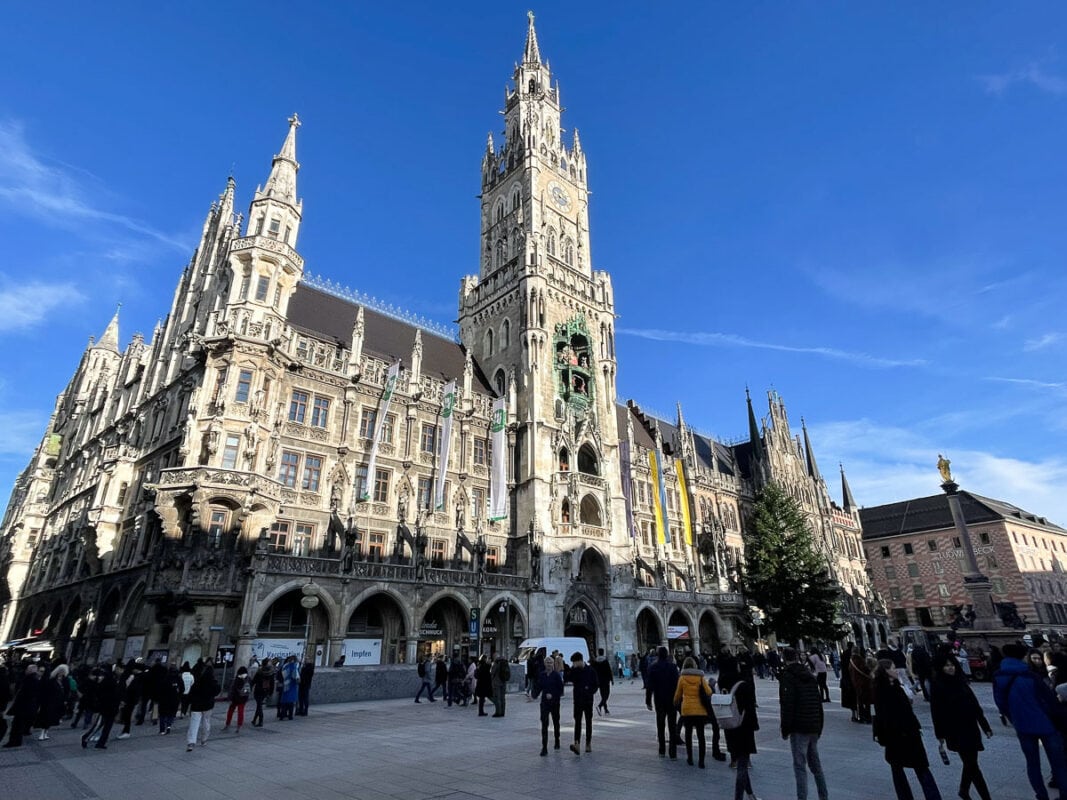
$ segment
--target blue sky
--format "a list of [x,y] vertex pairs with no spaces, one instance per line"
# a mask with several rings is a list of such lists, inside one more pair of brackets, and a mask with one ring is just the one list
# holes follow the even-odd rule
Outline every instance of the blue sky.
[[[544,2],[535,7],[541,51],[561,84],[566,129],[579,128],[590,167],[592,264],[613,274],[619,318],[619,394],[672,417],[678,401],[694,427],[729,441],[745,434],[745,385],[764,409],[767,389],[782,393],[797,431],[804,416],[822,469],[836,490],[837,462],[844,462],[857,502],[870,505],[938,492],[937,453],[946,453],[963,488],[1010,501],[1067,526],[1065,254],[1067,250],[1067,9],[1056,4],[754,3]],[[265,177],[294,110],[301,115],[299,192],[305,203],[299,248],[311,270],[438,321],[454,320],[460,276],[477,272],[480,160],[487,131],[500,132],[503,89],[522,50],[528,5],[509,3],[110,3],[93,6],[63,2],[8,10],[0,61],[0,254],[0,486],[8,487],[27,460],[90,335],[99,335],[120,301],[123,344],[164,315],[210,204],[233,169],[242,209]]]

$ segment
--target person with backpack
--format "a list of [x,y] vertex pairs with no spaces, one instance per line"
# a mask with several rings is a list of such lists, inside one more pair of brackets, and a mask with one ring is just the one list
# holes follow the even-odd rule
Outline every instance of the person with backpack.
[[693,752],[692,741],[695,728],[698,742],[698,767],[704,770],[706,749],[705,726],[711,711],[711,701],[712,689],[705,679],[703,671],[697,668],[696,660],[690,656],[685,659],[673,698],[673,705],[680,710],[680,720],[683,726],[688,765],[693,766]]
[[265,701],[273,695],[275,686],[275,672],[272,660],[267,657],[258,668],[252,681],[252,696],[256,703],[256,708],[251,723],[252,727],[262,727],[264,718],[263,710]]
[[414,703],[419,703],[424,690],[428,698],[429,702],[435,702],[434,693],[435,690],[431,678],[430,672],[432,668],[432,663],[429,659],[423,658],[417,660],[417,675],[420,680],[420,687],[414,699]]
[[530,693],[534,699],[540,698],[541,739],[542,745],[540,756],[547,756],[548,730],[549,719],[553,722],[554,736],[554,749],[560,749],[560,704],[564,689],[563,675],[554,670],[554,658],[546,657],[543,662],[543,669],[537,673],[537,680]]
[[739,671],[730,689],[737,712],[740,718],[739,723],[733,728],[727,727],[724,723],[727,748],[731,756],[731,766],[736,768],[734,800],[757,800],[751,783],[750,770],[751,756],[757,752],[754,732],[760,729],[756,712],[756,699],[754,683],[751,669],[746,665],[739,663]]
[[677,728],[677,711],[674,704],[674,698],[679,678],[679,670],[670,658],[668,649],[661,646],[657,652],[657,659],[647,670],[645,697],[647,710],[655,710],[659,752],[661,758],[669,752],[669,757],[674,760],[677,756],[677,746],[679,739]]
[[[510,679],[510,669],[507,659],[501,655],[496,658],[491,669],[491,677],[493,694],[494,712],[493,717],[505,717],[506,705],[506,694],[507,684]],[[451,694],[448,701],[451,706]]]
[[1049,800],[1049,795],[1042,776],[1039,745],[1043,745],[1052,769],[1053,778],[1059,787],[1067,786],[1067,758],[1064,751],[1064,741],[1056,723],[1062,713],[1055,695],[1047,683],[1032,671],[1023,660],[1026,655],[1026,646],[1017,643],[1003,645],[1003,659],[993,681],[994,700],[1001,714],[1013,725],[1026,761],[1027,776],[1038,800]]
[[571,667],[569,679],[573,687],[572,693],[575,725],[574,734],[574,741],[570,746],[570,751],[580,756],[580,748],[583,717],[586,723],[586,736],[585,753],[591,753],[593,706],[598,686],[596,674],[592,667],[585,664],[583,656],[580,652],[574,652],[571,657]]
[[824,723],[821,692],[816,675],[801,663],[796,649],[787,646],[781,655],[785,665],[779,675],[779,697],[781,717],[781,736],[790,742],[798,800],[807,800],[808,779],[807,774],[809,768],[815,779],[819,800],[828,800],[827,787],[817,747]]
[[238,670],[234,678],[229,691],[229,704],[224,728],[224,732],[230,729],[234,712],[237,711],[237,726],[236,733],[239,734],[244,723],[244,716],[245,706],[251,694],[251,688],[247,668],[242,666]]

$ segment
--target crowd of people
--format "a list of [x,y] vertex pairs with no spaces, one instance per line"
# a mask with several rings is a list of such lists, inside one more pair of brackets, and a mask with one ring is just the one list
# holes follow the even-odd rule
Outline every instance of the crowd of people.
[[130,739],[134,728],[150,722],[158,725],[158,735],[169,735],[177,719],[187,719],[186,752],[207,744],[212,729],[212,712],[220,701],[227,703],[224,731],[231,729],[235,718],[237,735],[245,723],[245,708],[250,699],[256,704],[250,725],[258,727],[264,724],[264,705],[276,696],[277,720],[288,720],[307,715],[314,665],[310,661],[301,665],[294,654],[284,659],[252,659],[248,665],[239,667],[224,691],[212,661],[201,659],[194,664],[168,665],[157,659],[150,665],[137,658],[124,663],[81,664],[73,667],[62,659],[51,661],[28,660],[11,669],[0,663],[0,740],[7,736],[3,749],[20,748],[28,736],[43,741],[50,739],[50,731],[69,722],[69,728],[82,731],[81,747],[107,750],[116,722],[120,727],[117,740]]

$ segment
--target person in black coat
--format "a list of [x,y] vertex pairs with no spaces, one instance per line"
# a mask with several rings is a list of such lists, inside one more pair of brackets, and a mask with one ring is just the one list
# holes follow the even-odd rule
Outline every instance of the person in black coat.
[[172,664],[164,669],[164,673],[155,690],[155,699],[158,715],[159,731],[160,735],[166,735],[170,733],[171,727],[176,719],[184,688],[184,684],[176,666]]
[[480,656],[476,670],[475,689],[475,695],[478,700],[478,716],[488,716],[484,709],[484,705],[486,698],[492,696],[492,670],[488,654],[484,653]]
[[574,741],[570,746],[570,751],[580,756],[580,747],[583,718],[586,724],[585,753],[591,753],[593,706],[598,687],[597,677],[595,672],[591,666],[585,664],[582,653],[576,652],[571,657],[571,668],[569,679],[573,686],[572,693],[575,726],[574,733]]
[[308,715],[310,689],[315,670],[315,665],[313,661],[309,659],[301,666],[296,715],[303,716]]
[[991,738],[993,732],[979,703],[962,672],[955,657],[947,656],[938,660],[930,692],[931,713],[935,735],[941,744],[959,755],[962,765],[959,792],[960,798],[968,798],[972,783],[982,800],[990,800],[990,793],[978,763],[978,753],[984,749],[980,732]]
[[598,714],[602,711],[606,714],[610,714],[607,703],[614,680],[614,674],[610,663],[607,659],[604,649],[600,648],[598,651],[598,658],[593,662],[593,667],[596,673],[600,695],[600,701],[597,705]]
[[677,758],[677,747],[680,742],[677,726],[677,710],[674,704],[674,697],[680,674],[678,668],[670,658],[668,649],[661,646],[657,652],[657,659],[648,669],[645,697],[647,710],[655,710],[659,752],[661,758],[668,752],[671,759]]
[[262,727],[264,718],[263,707],[265,700],[273,695],[275,686],[275,671],[271,659],[266,658],[256,672],[252,682],[252,696],[256,703],[256,708],[251,723],[252,727]]
[[537,672],[537,679],[531,691],[531,696],[535,699],[540,698],[541,732],[542,747],[540,752],[540,756],[547,756],[548,730],[549,719],[553,722],[554,736],[554,748],[558,750],[560,746],[560,704],[564,689],[563,677],[559,672],[555,671],[553,658],[547,656],[543,662],[543,668]]
[[898,800],[914,800],[904,769],[914,769],[926,800],[941,800],[941,795],[931,772],[924,745],[922,741],[920,724],[912,709],[911,700],[905,692],[899,680],[894,663],[886,658],[878,662],[873,674],[875,717],[873,724],[874,739],[884,748],[884,756],[891,769],[894,786]]
[[16,748],[22,746],[23,738],[29,730],[39,710],[40,704],[41,685],[36,664],[30,664],[26,669],[21,683],[17,689],[7,713],[12,719],[8,741],[3,748]]
[[90,674],[95,711],[92,724],[82,735],[81,744],[83,748],[88,747],[89,742],[96,739],[96,749],[107,749],[107,743],[120,705],[121,691],[113,670],[97,666]]
[[731,757],[731,766],[736,767],[735,790],[734,794],[735,800],[742,800],[745,796],[754,797],[749,771],[751,762],[751,756],[757,752],[754,732],[760,729],[756,711],[755,687],[751,670],[742,666],[732,688],[737,706],[742,715],[742,720],[739,726],[725,731],[726,744]]
[[204,747],[210,734],[211,726],[211,714],[214,708],[215,700],[221,689],[219,684],[214,675],[213,667],[205,662],[190,691],[190,705],[191,711],[189,728],[187,734],[187,752],[192,751],[196,742]]

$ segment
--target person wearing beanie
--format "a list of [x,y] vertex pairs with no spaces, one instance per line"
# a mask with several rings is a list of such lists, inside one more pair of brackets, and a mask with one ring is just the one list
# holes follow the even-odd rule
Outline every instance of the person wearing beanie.
[[579,756],[583,718],[585,722],[585,753],[591,753],[593,706],[598,687],[597,676],[592,667],[586,664],[582,653],[576,652],[571,657],[571,667],[569,679],[573,687],[572,693],[575,725],[574,740],[569,749]]

